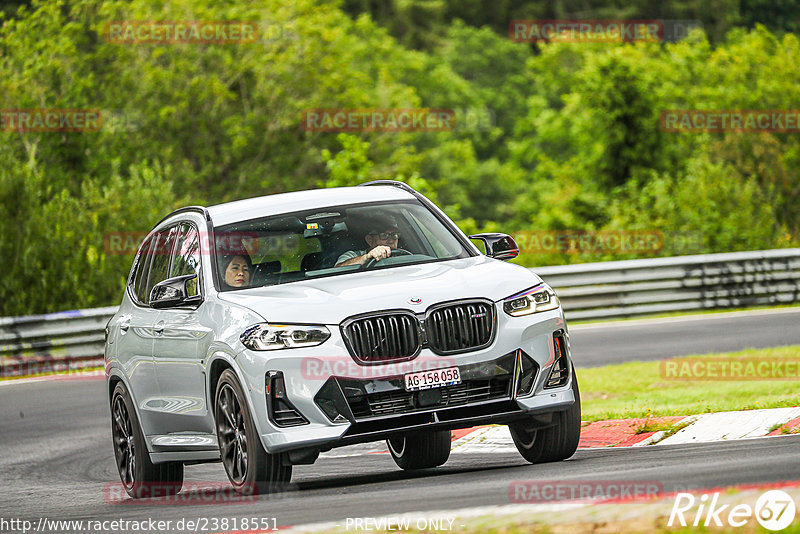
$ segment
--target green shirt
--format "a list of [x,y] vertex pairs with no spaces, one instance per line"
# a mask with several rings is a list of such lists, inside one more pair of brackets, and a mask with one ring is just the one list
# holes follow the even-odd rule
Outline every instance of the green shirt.
[[357,257],[363,256],[367,252],[364,250],[352,250],[346,252],[339,256],[339,257],[334,265],[338,265],[343,262]]

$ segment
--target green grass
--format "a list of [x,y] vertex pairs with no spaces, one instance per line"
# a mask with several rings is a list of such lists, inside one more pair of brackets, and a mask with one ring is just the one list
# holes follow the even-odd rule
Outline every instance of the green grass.
[[642,319],[653,319],[679,317],[718,314],[746,311],[757,311],[796,308],[800,307],[796,304],[783,304],[776,305],[749,307],[727,308],[721,308],[701,310],[687,310],[644,315],[632,317],[619,318],[607,320],[608,319],[598,319],[575,321],[570,321],[570,325],[585,324],[614,321],[628,321]]
[[[685,415],[724,411],[800,406],[800,391],[797,380],[774,380],[708,381],[667,379],[661,376],[660,362],[636,362],[593,368],[578,369],[577,373],[581,394],[583,421],[592,421],[608,419]],[[703,356],[689,356],[678,359],[727,358],[759,358],[800,360],[800,345],[768,349],[753,349],[732,353],[714,354]],[[668,430],[666,427],[653,430]]]
[[793,308],[799,308],[798,304],[783,304],[779,305],[775,305],[751,307],[728,308],[724,308],[690,311],[692,310],[668,312],[630,317],[607,319],[598,319],[569,321],[570,326],[575,325],[611,322],[624,321],[628,321],[644,319],[654,319],[678,317],[686,317],[718,314],[745,311],[752,311],[773,310]]
[[648,432],[664,432],[658,440],[659,441],[664,440],[690,425],[690,421],[673,423],[656,419],[648,419],[636,428],[635,434],[640,434]]
[[672,423],[658,419],[648,419],[638,426],[635,431],[636,435],[651,432],[667,431],[671,431],[673,427]]

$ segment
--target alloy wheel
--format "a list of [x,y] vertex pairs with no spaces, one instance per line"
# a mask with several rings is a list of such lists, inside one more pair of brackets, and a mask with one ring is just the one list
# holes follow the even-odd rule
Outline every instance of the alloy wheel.
[[121,479],[126,489],[130,490],[133,486],[135,482],[135,470],[136,466],[133,428],[129,414],[122,395],[117,395],[114,400],[112,413],[113,415],[113,421],[112,430],[114,442],[116,460]]
[[231,385],[225,383],[220,391],[216,408],[216,416],[222,461],[233,483],[239,485],[243,484],[247,475],[248,461],[247,438],[241,406]]

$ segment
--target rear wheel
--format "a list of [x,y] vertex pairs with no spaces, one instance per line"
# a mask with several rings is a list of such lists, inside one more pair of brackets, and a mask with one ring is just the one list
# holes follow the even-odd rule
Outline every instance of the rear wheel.
[[290,481],[292,469],[285,454],[269,454],[264,449],[245,400],[245,395],[233,371],[226,369],[221,375],[217,387],[215,403],[215,415],[218,439],[222,461],[229,479],[235,490],[243,494],[266,493],[277,491]]
[[184,468],[182,462],[170,462],[155,464],[151,462],[142,431],[130,396],[124,384],[120,382],[116,386],[112,395],[111,409],[112,421],[112,435],[116,462],[121,481],[128,495],[134,498],[158,497],[177,494],[183,486]]
[[445,463],[449,458],[451,442],[449,429],[442,431],[417,432],[394,438],[387,439],[388,447],[396,464],[401,468],[407,470],[430,468],[439,466]]
[[515,445],[520,453],[530,463],[540,463],[558,461],[571,457],[575,452],[579,443],[581,420],[580,393],[573,368],[572,387],[576,401],[568,410],[554,413],[553,418],[553,425],[545,428],[532,429],[523,422],[510,424],[509,428]]

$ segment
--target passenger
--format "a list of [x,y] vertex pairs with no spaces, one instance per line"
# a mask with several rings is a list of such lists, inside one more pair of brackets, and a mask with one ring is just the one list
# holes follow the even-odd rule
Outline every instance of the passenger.
[[344,253],[337,260],[335,267],[351,265],[365,265],[372,257],[376,261],[380,261],[391,256],[393,249],[398,249],[399,239],[401,236],[396,224],[390,222],[374,223],[371,229],[365,236],[365,240],[369,247],[368,251],[366,250],[351,250]]
[[249,286],[253,269],[251,260],[249,256],[245,251],[233,254],[220,256],[219,259],[220,271],[222,275],[222,285],[225,290],[245,287]]

